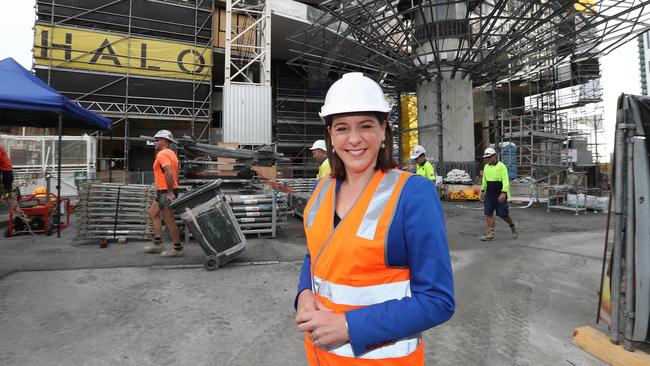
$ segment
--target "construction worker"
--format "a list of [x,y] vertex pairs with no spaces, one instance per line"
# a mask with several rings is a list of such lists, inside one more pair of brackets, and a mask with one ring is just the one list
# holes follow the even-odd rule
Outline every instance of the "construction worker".
[[304,221],[308,250],[301,271],[296,300],[296,322],[298,330],[305,333],[306,356],[309,365],[344,365],[348,366],[389,365],[424,365],[424,353],[421,332],[447,321],[454,311],[453,281],[442,209],[433,185],[425,178],[395,169],[392,153],[392,133],[387,121],[391,108],[378,84],[360,73],[348,73],[333,84],[327,93],[320,115],[326,126],[326,145],[333,174],[318,181],[304,212]]
[[310,149],[314,158],[320,165],[318,174],[316,179],[320,179],[329,175],[331,170],[330,168],[329,161],[327,157],[327,148],[325,140],[316,140]]
[[410,158],[411,160],[415,160],[417,167],[416,173],[421,176],[432,181],[435,185],[436,181],[435,169],[432,164],[427,160],[425,155],[426,151],[424,147],[420,145],[416,145],[412,150]]
[[483,171],[480,199],[484,204],[484,215],[486,216],[487,228],[487,233],[481,237],[481,241],[490,241],[495,239],[495,224],[494,211],[501,218],[509,224],[512,233],[512,237],[516,239],[518,236],[518,229],[516,224],[510,216],[507,200],[510,194],[509,189],[509,180],[508,171],[506,165],[499,161],[497,157],[496,150],[492,148],[487,148],[484,152],[483,158],[486,162]]
[[7,198],[11,193],[13,189],[13,179],[14,181],[13,172],[13,167],[12,163],[3,147],[0,144],[0,183],[2,186],[0,192],[2,194],[2,198]]
[[569,167],[567,173],[565,180],[565,185],[569,186],[573,189],[574,189],[578,188],[576,186],[579,180],[578,176],[574,172],[573,168]]
[[[171,132],[167,130],[160,130],[154,135],[156,156],[153,166],[155,184],[157,191],[157,197],[150,209],[149,214],[152,221],[154,232],[154,243],[144,248],[146,253],[160,253],[162,257],[181,257],[185,254],[182,251],[183,247],[180,240],[179,230],[175,222],[174,213],[169,207],[170,203],[178,196],[178,170],[179,168],[178,159],[174,151],[170,147],[172,143],[177,143]],[[166,226],[172,241],[172,247],[166,251],[162,251],[162,240],[161,235],[162,227],[162,223],[159,216],[161,212]]]

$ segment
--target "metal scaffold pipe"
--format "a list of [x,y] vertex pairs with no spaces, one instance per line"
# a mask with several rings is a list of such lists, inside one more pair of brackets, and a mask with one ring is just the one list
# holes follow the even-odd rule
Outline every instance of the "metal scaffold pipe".
[[634,351],[634,345],[633,338],[635,315],[635,282],[634,284],[635,272],[634,258],[635,252],[635,202],[634,179],[634,133],[635,129],[628,125],[626,143],[627,157],[626,155],[627,165],[626,179],[627,191],[626,212],[625,219],[626,223],[625,234],[626,239],[625,252],[625,308],[624,317],[625,321],[624,336],[624,346],[627,351]]
[[[625,135],[624,126],[627,121],[624,110],[619,110],[619,114],[617,117],[617,128],[615,134],[615,166],[614,173],[615,177],[614,188],[615,195],[614,198],[615,202],[614,213],[615,220],[614,235],[614,241],[612,259],[611,288],[611,326],[610,339],[612,343],[619,344],[620,328],[619,322],[620,302],[621,269],[622,247],[622,235],[623,219],[622,215],[624,200],[624,183],[623,179],[624,169],[623,165],[625,153]],[[622,104],[627,104],[623,96],[619,98],[619,106]]]

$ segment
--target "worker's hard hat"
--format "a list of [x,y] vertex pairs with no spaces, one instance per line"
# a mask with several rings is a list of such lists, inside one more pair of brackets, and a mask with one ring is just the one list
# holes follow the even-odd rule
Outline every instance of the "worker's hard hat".
[[319,149],[325,151],[327,151],[327,148],[325,140],[316,140],[310,149],[311,151]]
[[154,139],[158,138],[162,138],[166,139],[171,142],[176,143],[178,142],[174,139],[174,138],[172,133],[168,130],[160,130],[155,134]]
[[345,74],[329,88],[325,99],[325,103],[321,108],[319,115],[321,118],[343,113],[364,112],[380,112],[387,113],[391,111],[391,107],[385,99],[381,87],[374,81],[359,72],[352,72]]
[[421,155],[426,153],[426,151],[424,147],[420,145],[416,145],[412,150],[410,157],[410,159],[416,159]]
[[496,150],[493,148],[488,147],[488,148],[485,149],[483,156],[484,158],[489,157],[496,154]]

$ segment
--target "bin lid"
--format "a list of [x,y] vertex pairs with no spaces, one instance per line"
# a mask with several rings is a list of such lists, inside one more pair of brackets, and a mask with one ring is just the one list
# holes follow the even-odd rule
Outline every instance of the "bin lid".
[[[184,207],[186,204],[194,198],[199,196],[205,193],[210,191],[214,191],[218,189],[222,183],[222,179],[216,179],[215,181],[205,184],[195,189],[193,189],[188,192],[172,202],[169,207],[173,210]],[[207,199],[212,198],[211,196]]]

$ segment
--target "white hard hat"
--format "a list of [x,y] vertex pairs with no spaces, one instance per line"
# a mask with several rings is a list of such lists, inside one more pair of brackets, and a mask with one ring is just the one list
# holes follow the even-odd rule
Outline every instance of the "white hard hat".
[[316,140],[310,149],[311,151],[319,149],[325,151],[327,151],[327,148],[325,140]]
[[410,159],[415,159],[419,157],[421,155],[426,153],[426,151],[424,147],[420,145],[416,145],[412,150],[411,154]]
[[174,138],[172,133],[168,130],[160,130],[155,134],[154,139],[159,138],[163,138],[169,140],[170,142],[177,143],[177,142]]
[[357,112],[380,112],[387,113],[391,111],[391,107],[385,99],[381,87],[374,81],[359,72],[352,72],[345,74],[329,88],[325,99],[325,103],[321,108],[319,114],[320,118],[337,114]]
[[484,158],[489,157],[496,154],[496,150],[493,148],[489,147],[485,149],[483,156]]

